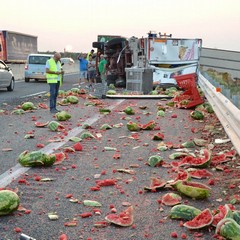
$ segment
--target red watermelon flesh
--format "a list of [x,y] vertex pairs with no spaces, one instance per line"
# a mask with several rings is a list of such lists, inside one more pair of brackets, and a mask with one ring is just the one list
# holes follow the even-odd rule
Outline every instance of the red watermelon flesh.
[[220,222],[223,218],[227,217],[231,217],[232,215],[232,210],[236,209],[232,206],[234,205],[228,204],[224,204],[226,205],[221,205],[219,206],[217,212],[218,212],[215,216],[214,214],[212,225],[216,227],[219,221]]
[[204,169],[195,169],[197,170],[193,170],[189,171],[189,173],[190,177],[194,178],[201,179],[209,177],[213,175],[212,173]]
[[49,120],[48,122],[40,123],[42,122],[35,122],[35,126],[38,127],[44,127],[48,125],[49,124]]
[[56,158],[56,160],[53,165],[57,165],[63,162],[63,161],[66,157],[65,153],[61,152],[57,153],[54,154]]
[[128,227],[126,226],[131,226],[133,222],[133,207],[131,206],[124,211],[119,214],[120,215],[114,214],[110,214],[105,217],[106,220],[114,224],[121,226]]
[[184,226],[188,228],[189,229],[200,229],[204,227],[208,226],[212,223],[213,219],[213,216],[210,210],[210,209],[207,208],[198,215],[193,219],[184,223]]
[[169,193],[165,194],[162,198],[162,203],[168,206],[173,206],[181,203],[182,197],[179,195],[175,193]]

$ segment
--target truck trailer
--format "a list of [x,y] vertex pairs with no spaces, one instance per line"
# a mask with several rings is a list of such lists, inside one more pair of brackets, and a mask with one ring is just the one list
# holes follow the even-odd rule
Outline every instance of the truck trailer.
[[7,63],[22,63],[26,62],[27,58],[28,55],[32,53],[37,53],[38,49],[37,44],[37,36],[30,35],[22,33],[15,32],[11,31],[4,30],[0,31],[0,59],[6,62]]

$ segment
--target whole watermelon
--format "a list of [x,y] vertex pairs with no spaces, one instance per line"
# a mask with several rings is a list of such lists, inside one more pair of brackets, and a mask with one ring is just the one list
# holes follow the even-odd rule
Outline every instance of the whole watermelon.
[[21,107],[24,111],[29,110],[33,110],[35,107],[33,103],[31,102],[26,102],[24,103],[23,103]]
[[20,202],[19,197],[15,192],[8,190],[0,190],[0,216],[5,215],[7,215],[18,209],[19,204]]

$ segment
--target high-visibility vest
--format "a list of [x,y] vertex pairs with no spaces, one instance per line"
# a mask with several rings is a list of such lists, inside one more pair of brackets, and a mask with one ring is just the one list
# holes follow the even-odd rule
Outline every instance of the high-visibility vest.
[[[58,82],[58,78],[60,75],[60,87],[62,84],[62,75],[51,74],[47,73],[46,75],[47,81],[47,83],[56,83]],[[54,71],[56,72],[60,70],[61,69],[61,65],[60,61],[57,62],[57,64],[53,58],[52,58],[48,60],[50,68],[49,69],[50,71]]]

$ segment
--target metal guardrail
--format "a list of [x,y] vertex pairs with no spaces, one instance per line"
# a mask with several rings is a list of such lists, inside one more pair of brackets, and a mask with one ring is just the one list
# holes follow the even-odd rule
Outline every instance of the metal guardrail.
[[240,153],[240,111],[237,107],[233,105],[231,101],[224,96],[221,92],[216,92],[216,89],[203,75],[199,74],[198,82],[205,95],[209,102],[212,106],[217,116],[225,130],[231,140],[231,141],[238,153],[239,155]]

